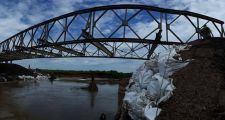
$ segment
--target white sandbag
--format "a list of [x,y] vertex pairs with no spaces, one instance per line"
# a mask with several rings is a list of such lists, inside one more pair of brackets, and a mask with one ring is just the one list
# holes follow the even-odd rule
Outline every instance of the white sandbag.
[[139,85],[141,88],[142,89],[146,89],[149,82],[149,78],[150,80],[153,74],[154,73],[150,70],[148,70],[145,68],[139,73],[138,77],[138,81]]
[[175,53],[181,49],[179,48],[174,47],[150,60],[147,61],[142,65],[134,72],[126,89],[124,100],[128,105],[128,112],[132,119],[136,120],[140,120],[144,118],[148,120],[154,120],[159,114],[161,110],[160,111],[160,108],[155,107],[162,102],[164,102],[170,98],[173,94],[173,90],[175,89],[175,86],[174,86],[171,78],[169,78],[173,73],[181,68],[185,67],[188,63],[188,61],[183,61],[174,59],[173,56],[177,54]]
[[136,98],[137,94],[136,92],[126,92],[125,97],[124,95],[124,100],[128,102],[129,103],[135,102],[137,97]]
[[155,120],[156,117],[160,114],[161,110],[161,109],[156,107],[152,107],[151,104],[149,104],[145,107],[144,114],[146,119],[149,120]]

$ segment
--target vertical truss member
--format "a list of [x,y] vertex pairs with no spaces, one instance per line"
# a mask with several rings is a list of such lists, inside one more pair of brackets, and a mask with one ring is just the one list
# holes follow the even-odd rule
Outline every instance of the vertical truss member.
[[156,37],[153,43],[152,44],[151,49],[149,51],[149,55],[148,53],[147,59],[150,59],[151,56],[157,47],[160,42],[160,41],[162,37],[161,33],[162,35],[162,31],[161,28],[158,32],[157,34],[156,32]]

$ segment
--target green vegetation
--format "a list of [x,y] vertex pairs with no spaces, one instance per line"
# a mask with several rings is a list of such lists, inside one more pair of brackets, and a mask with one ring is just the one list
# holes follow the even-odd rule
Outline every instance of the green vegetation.
[[63,77],[61,76],[78,77],[84,76],[89,77],[93,76],[92,75],[96,77],[103,78],[126,78],[131,77],[131,73],[124,73],[112,70],[110,71],[91,71],[93,70],[87,71],[82,71],[66,70],[52,70],[40,69],[42,70],[37,70],[40,72],[44,74],[52,74],[56,76]]

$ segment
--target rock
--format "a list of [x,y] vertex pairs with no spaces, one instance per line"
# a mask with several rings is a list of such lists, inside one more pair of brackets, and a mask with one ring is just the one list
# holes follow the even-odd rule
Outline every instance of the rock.
[[92,76],[92,79],[90,83],[89,82],[88,90],[91,91],[98,91],[98,88],[94,80],[94,76]]
[[126,89],[126,85],[127,87],[129,83],[129,79],[128,78],[124,78],[124,79],[119,80],[118,96],[118,108],[117,113],[115,117],[115,120],[131,120],[131,119],[128,114],[128,111],[125,107],[125,105],[123,105],[123,101]]
[[0,76],[0,82],[7,82],[7,80],[4,76]]
[[106,116],[103,112],[100,116],[100,119],[98,120],[106,120]]
[[98,87],[97,87],[96,83],[90,83],[88,87],[88,90],[91,91],[98,91]]

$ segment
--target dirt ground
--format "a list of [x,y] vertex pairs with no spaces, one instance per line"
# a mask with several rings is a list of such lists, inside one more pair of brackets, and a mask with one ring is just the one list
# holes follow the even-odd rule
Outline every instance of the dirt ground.
[[178,71],[171,76],[176,87],[174,94],[168,101],[160,105],[160,108],[162,108],[162,111],[156,120],[225,120],[225,39],[215,38],[211,40],[200,40],[189,43],[193,46],[187,51],[182,51],[181,55],[183,59],[193,59],[186,67]]

